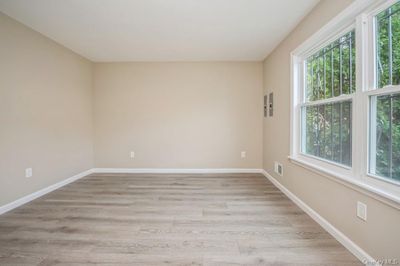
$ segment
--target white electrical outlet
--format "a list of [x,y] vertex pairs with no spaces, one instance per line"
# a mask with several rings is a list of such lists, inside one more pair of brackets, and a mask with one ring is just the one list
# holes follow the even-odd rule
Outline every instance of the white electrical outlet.
[[130,153],[130,158],[135,158],[135,153],[136,152],[132,151]]
[[28,168],[26,169],[25,170],[25,174],[26,178],[28,178],[32,177],[33,173],[33,172],[32,168]]
[[241,154],[241,158],[246,158],[246,151],[242,151]]
[[357,203],[357,217],[358,217],[363,220],[366,221],[367,219],[367,205],[359,201]]
[[277,162],[275,162],[274,165],[274,169],[275,173],[276,173],[281,176],[283,176],[283,165]]

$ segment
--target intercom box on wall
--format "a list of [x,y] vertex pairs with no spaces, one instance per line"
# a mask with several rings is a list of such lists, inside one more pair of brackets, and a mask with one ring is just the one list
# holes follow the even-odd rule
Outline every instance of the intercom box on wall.
[[264,117],[267,117],[268,115],[268,95],[264,95]]
[[269,95],[269,116],[272,117],[273,115],[273,95],[272,91]]

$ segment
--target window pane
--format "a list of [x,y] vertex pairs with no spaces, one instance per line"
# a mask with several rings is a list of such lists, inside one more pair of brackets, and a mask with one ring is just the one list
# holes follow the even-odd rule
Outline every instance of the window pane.
[[396,4],[378,14],[376,18],[376,25],[377,33],[376,40],[377,54],[376,58],[377,64],[376,70],[377,74],[377,87],[381,88],[388,85],[396,85],[400,84],[400,2],[397,2]]
[[350,94],[350,66],[349,62],[350,58],[350,47],[348,42],[344,42],[342,46],[342,94]]
[[351,167],[351,161],[352,157],[351,138],[352,105],[351,101],[346,101],[315,106],[303,107],[303,115],[305,115],[304,124],[304,133],[303,140],[305,144],[302,152],[311,155]]
[[333,73],[334,83],[333,92],[334,90],[334,95],[332,96],[340,96],[340,51],[339,46],[337,46],[333,48],[333,70],[332,68]]
[[324,59],[325,65],[325,94],[326,92],[325,98],[329,98],[333,97],[333,83],[332,85],[333,77],[332,73],[333,57],[333,50],[326,52],[325,55],[325,61]]
[[376,129],[372,129],[371,142],[372,149],[370,151],[375,153],[371,155],[370,172],[376,175],[400,181],[400,94],[392,94],[394,95],[375,96],[371,98],[371,107],[376,115],[371,119],[374,119],[372,125],[376,125]]
[[335,97],[344,94],[352,94],[355,90],[355,35],[354,31],[351,31],[309,57],[306,61],[307,72],[306,91],[306,101],[313,101]]

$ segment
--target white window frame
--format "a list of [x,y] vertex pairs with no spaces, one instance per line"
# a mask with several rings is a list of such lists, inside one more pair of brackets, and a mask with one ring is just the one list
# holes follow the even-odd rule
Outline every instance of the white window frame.
[[[375,63],[374,19],[376,15],[399,0],[356,0],[348,7],[291,53],[291,110],[290,153],[289,159],[294,163],[317,172],[358,190],[372,194],[385,202],[399,206],[400,202],[400,183],[370,174],[369,153],[374,148],[370,146],[369,126],[371,126],[369,117],[370,109],[369,99],[373,95],[389,94],[395,92],[400,92],[400,86],[392,86],[379,89],[375,88],[376,80]],[[356,54],[356,93],[340,96],[343,100],[350,99],[352,103],[352,166],[348,167],[340,164],[302,153],[301,141],[302,133],[301,108],[304,104],[304,93],[306,88],[305,67],[305,62],[308,57],[345,34],[355,28]],[[327,103],[334,100],[327,99],[322,102]]]
[[[375,122],[372,118],[376,115],[371,108],[372,102],[372,96],[379,96],[388,95],[394,93],[400,93],[400,85],[389,85],[382,88],[377,88],[377,79],[376,71],[377,67],[376,56],[376,43],[374,39],[369,55],[373,61],[368,70],[369,71],[368,76],[370,77],[366,94],[370,100],[369,109],[370,116],[369,123],[369,128],[368,133],[371,133],[373,128],[375,132],[376,127]],[[392,0],[384,3],[370,13],[368,17],[368,22],[371,36],[376,36],[376,24],[375,19],[376,15],[385,10],[399,0]],[[371,166],[374,160],[371,157],[367,158],[368,162],[367,176],[386,182],[391,183],[395,185],[400,186],[400,181],[391,180],[387,178],[381,177],[370,172]],[[374,156],[376,154],[375,149],[376,144],[374,139],[369,134],[368,139],[368,149],[370,156]]]

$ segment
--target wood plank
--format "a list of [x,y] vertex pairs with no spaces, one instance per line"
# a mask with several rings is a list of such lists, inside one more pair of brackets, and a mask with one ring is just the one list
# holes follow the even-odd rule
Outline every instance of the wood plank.
[[362,265],[359,261],[267,180],[259,174],[94,174],[70,184],[1,216],[0,217],[0,265],[86,265],[90,264],[113,265],[268,265]]

